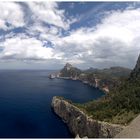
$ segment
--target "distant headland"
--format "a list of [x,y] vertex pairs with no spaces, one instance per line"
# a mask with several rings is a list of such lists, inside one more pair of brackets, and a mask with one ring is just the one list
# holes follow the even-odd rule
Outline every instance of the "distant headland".
[[[137,129],[137,123],[138,125],[139,116],[137,119],[136,117],[140,114],[140,75],[140,57],[139,55],[135,68],[132,70],[120,67],[114,67],[107,69],[100,70],[94,69],[83,71],[74,67],[70,64],[66,64],[59,74],[59,77],[66,77],[70,79],[76,80],[80,80],[93,86],[98,87],[104,90],[103,88],[106,87],[108,94],[106,94],[98,100],[95,100],[82,104],[73,103],[72,101],[68,101],[61,97],[54,97],[52,101],[52,106],[56,114],[62,118],[67,124],[70,130],[75,137],[103,138],[114,137],[122,137],[124,138],[129,136],[131,138],[129,134],[133,133],[132,138],[139,137],[138,131],[134,132],[131,128]],[[133,122],[125,129],[125,127],[132,121]],[[120,135],[116,135],[121,131]],[[133,121],[134,117],[136,119]]]
[[50,74],[49,77],[51,79],[58,78],[74,80],[79,80],[85,84],[87,84],[96,88],[98,88],[102,90],[107,93],[113,88],[121,83],[121,80],[119,79],[123,79],[128,77],[131,71],[132,70],[127,68],[121,67],[114,67],[102,69],[96,69],[92,68],[92,67],[86,70],[82,70],[72,66],[71,64],[67,63],[66,64],[63,69],[62,69],[57,73]]

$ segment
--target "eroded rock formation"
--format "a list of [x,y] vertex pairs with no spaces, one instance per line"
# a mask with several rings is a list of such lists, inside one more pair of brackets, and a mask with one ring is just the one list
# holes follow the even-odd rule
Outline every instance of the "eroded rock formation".
[[106,122],[102,122],[100,121],[94,120],[85,114],[85,113],[75,106],[62,98],[58,97],[53,97],[52,104],[52,108],[53,108],[55,113],[60,117],[61,117],[64,122],[68,125],[70,131],[75,137],[78,135],[82,138],[87,136],[89,138],[111,138],[113,137],[121,131],[124,127],[124,126],[114,124],[110,124]]

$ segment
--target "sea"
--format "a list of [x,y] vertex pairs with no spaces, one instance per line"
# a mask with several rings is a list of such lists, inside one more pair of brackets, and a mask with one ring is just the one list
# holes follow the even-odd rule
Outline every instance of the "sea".
[[104,93],[98,89],[86,85],[79,81],[66,80],[62,79],[48,79],[48,75],[54,71],[42,70],[0,70],[0,138],[73,138],[65,123],[54,113],[51,107],[51,103],[53,96],[62,96],[65,98],[77,103],[83,103],[92,100],[97,99],[104,95]]

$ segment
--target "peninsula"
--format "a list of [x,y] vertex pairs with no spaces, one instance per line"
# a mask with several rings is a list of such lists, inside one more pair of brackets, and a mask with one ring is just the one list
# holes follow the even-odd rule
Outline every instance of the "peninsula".
[[72,64],[67,63],[64,67],[65,68],[61,69],[59,73],[52,74],[48,77],[51,77],[52,75],[58,78],[66,79],[71,80],[78,80],[82,82],[84,83],[82,84],[87,84],[93,87],[98,88],[102,90],[106,93],[107,93],[115,87],[116,87],[121,83],[122,79],[127,79],[131,71],[132,70],[127,68],[121,67],[114,67],[102,69],[98,69],[90,68],[86,70],[82,70],[71,65]]
[[[119,84],[115,85],[114,88],[110,88],[110,92],[103,97],[97,100],[95,100],[82,104],[73,103],[66,100],[60,97],[54,97],[52,101],[52,106],[54,110],[54,112],[66,122],[70,130],[74,136],[79,135],[79,137],[94,137],[98,138],[113,137],[129,124],[134,118],[139,115],[140,111],[140,101],[139,103],[140,97],[139,95],[140,91],[140,57],[139,55],[135,68],[131,71],[129,75],[121,79],[119,76]],[[80,74],[75,76],[79,77],[81,73]],[[81,71],[77,71],[77,75],[79,72]],[[67,68],[66,66],[63,70]],[[63,75],[63,73],[60,74]]]

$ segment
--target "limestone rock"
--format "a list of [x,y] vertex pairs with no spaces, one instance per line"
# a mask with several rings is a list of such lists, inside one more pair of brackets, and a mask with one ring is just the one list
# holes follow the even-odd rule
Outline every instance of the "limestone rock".
[[106,122],[102,122],[100,121],[94,120],[85,114],[85,113],[75,106],[67,101],[61,98],[57,97],[53,97],[52,104],[52,108],[53,106],[54,111],[58,116],[62,118],[62,119],[68,126],[71,133],[76,137],[77,133],[78,134],[80,138],[86,137],[91,138],[111,138],[113,137],[121,131],[124,127],[124,126],[114,124],[110,124]]
[[134,79],[132,80],[136,79],[140,79],[140,55],[139,55],[136,65],[133,71],[131,72],[130,79]]

